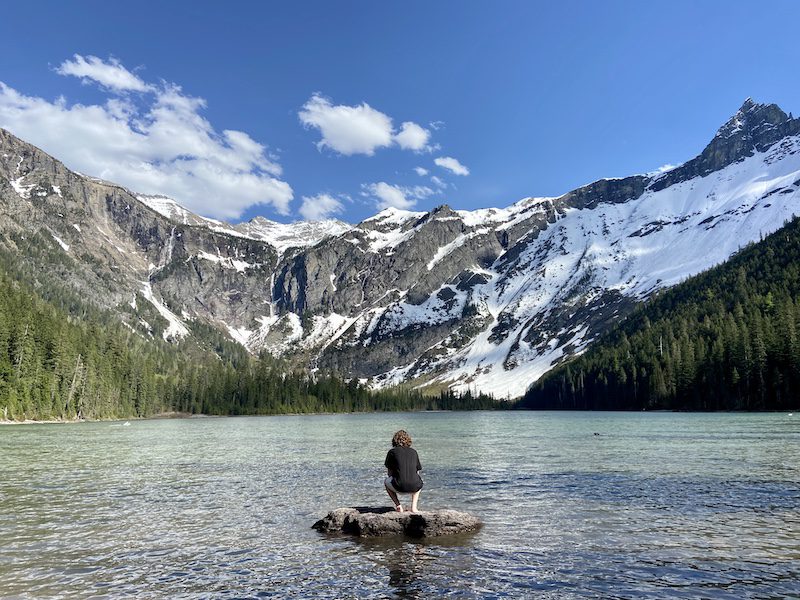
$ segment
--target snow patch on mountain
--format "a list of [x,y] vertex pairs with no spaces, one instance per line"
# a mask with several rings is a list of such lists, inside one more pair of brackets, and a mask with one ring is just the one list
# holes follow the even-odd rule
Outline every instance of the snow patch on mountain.
[[256,319],[259,327],[249,335],[245,345],[249,350],[258,350],[263,349],[276,357],[286,353],[292,346],[303,337],[303,329],[300,317],[292,312],[281,315],[262,316]]
[[252,268],[260,266],[229,257],[224,257],[218,254],[216,255],[203,251],[199,251],[197,255],[198,258],[216,263],[225,268],[235,269],[238,272],[245,272],[246,269]]
[[482,235],[488,234],[491,230],[487,228],[481,228],[458,237],[454,240],[444,246],[439,247],[431,260],[427,264],[427,268],[430,272],[435,266],[451,253],[458,248],[463,246],[469,240]]
[[159,299],[155,295],[149,282],[143,282],[143,286],[141,290],[142,295],[152,304],[163,318],[167,320],[168,326],[164,331],[162,335],[164,340],[179,339],[189,334],[188,330],[181,320]]
[[57,235],[54,232],[50,231],[51,235],[56,242],[60,245],[65,252],[68,252],[71,246],[66,243]]
[[24,199],[29,199],[31,195],[31,191],[35,186],[35,184],[23,185],[24,176],[15,179],[10,181],[11,186],[20,197]]

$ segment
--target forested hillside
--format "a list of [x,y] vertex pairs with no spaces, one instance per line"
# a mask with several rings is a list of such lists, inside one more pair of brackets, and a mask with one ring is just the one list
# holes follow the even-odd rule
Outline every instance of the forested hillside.
[[284,364],[266,355],[254,359],[240,346],[225,339],[217,330],[199,321],[192,323],[193,342],[173,345],[157,337],[145,337],[122,324],[114,316],[94,308],[55,284],[47,289],[33,290],[20,281],[18,264],[7,254],[0,256],[0,420],[90,419],[139,417],[174,411],[215,415],[457,408],[488,408],[495,405],[489,397],[445,393],[437,397],[424,397],[417,392],[397,389],[374,393],[355,381],[345,382],[332,376],[287,371]]
[[800,220],[796,219],[760,242],[743,249],[729,261],[657,295],[593,345],[585,354],[554,369],[529,389],[519,406],[530,408],[579,409],[778,410],[800,408],[800,241]]

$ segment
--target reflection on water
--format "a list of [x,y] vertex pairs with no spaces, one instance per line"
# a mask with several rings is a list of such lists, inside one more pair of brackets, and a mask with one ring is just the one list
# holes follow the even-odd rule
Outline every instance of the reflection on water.
[[[426,598],[447,595],[459,597],[628,598],[676,597],[755,598],[800,596],[800,420],[783,414],[736,415],[541,413],[439,413],[212,419],[134,422],[127,427],[106,423],[2,427],[0,431],[0,597],[213,597]],[[412,432],[426,472],[420,507],[446,507],[477,512],[487,525],[477,534],[426,541],[395,539],[363,540],[318,534],[309,527],[331,507],[388,503],[382,488],[383,460],[392,433],[402,427]]]

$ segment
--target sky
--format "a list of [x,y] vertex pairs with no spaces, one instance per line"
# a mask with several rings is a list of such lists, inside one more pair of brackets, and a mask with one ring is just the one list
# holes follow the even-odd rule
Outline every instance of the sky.
[[695,157],[747,97],[800,114],[800,44],[796,44],[800,2],[619,2],[450,1],[356,2],[42,2],[5,3],[0,28],[0,126],[54,155],[74,170],[120,183],[136,192],[168,195],[199,214],[235,222],[259,215],[282,222],[336,218],[355,223],[387,207],[423,211],[445,203],[458,210],[505,206],[528,196],[558,196],[593,180],[654,171]]

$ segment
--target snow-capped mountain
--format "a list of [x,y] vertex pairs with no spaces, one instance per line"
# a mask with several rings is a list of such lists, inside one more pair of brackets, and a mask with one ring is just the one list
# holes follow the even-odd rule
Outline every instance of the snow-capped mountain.
[[[372,381],[377,387],[401,382],[482,390],[503,397],[515,397],[559,360],[583,350],[595,337],[650,294],[723,261],[741,247],[778,228],[797,211],[800,182],[800,119],[793,119],[774,105],[757,104],[748,99],[697,158],[666,172],[598,181],[556,198],[527,198],[507,207],[462,212],[443,205],[427,213],[388,209],[354,226],[338,222],[280,224],[259,218],[235,225],[200,217],[162,197],[136,197],[123,188],[76,175],[37,149],[0,130],[0,245],[26,254],[42,273],[56,273],[96,303],[119,310],[126,322],[145,333],[176,340],[190,335],[194,320],[211,323],[254,351],[266,350],[308,365]],[[46,256],[32,255],[23,238],[33,236],[51,247]]]
[[340,220],[330,219],[319,221],[301,221],[285,224],[269,220],[259,216],[248,221],[232,225],[225,222],[197,215],[179,205],[174,199],[164,196],[140,195],[136,198],[171,221],[187,225],[206,227],[213,231],[234,236],[264,241],[282,253],[288,249],[312,246],[329,237],[339,235],[350,230],[352,226]]

